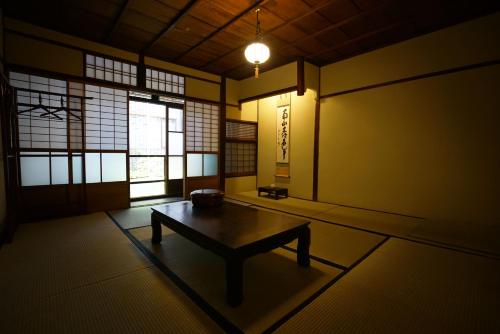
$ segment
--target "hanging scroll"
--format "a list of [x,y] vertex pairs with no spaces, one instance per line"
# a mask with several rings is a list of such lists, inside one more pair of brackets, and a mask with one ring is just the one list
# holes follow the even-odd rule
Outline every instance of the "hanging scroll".
[[277,107],[277,123],[276,121],[277,129],[277,140],[276,163],[289,163],[289,147],[290,135],[289,131],[290,115],[290,109],[289,105]]

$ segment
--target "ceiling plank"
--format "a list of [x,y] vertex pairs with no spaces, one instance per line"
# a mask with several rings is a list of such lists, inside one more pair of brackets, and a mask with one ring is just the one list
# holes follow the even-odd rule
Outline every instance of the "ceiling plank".
[[[323,29],[317,31],[311,34],[306,35],[302,38],[300,38],[290,43],[286,43],[280,50],[282,52],[288,49],[304,42],[309,39],[342,26],[367,15],[373,14],[373,13],[386,7],[388,3],[387,2],[383,2],[377,6],[371,8],[361,12],[353,16],[347,18],[329,26]],[[225,71],[223,75],[228,75],[228,73],[246,65],[245,63],[241,63]],[[304,57],[312,63],[316,63],[313,58],[308,55]],[[325,52],[331,50],[336,48],[334,47],[329,47],[324,50]],[[216,60],[214,60],[204,65],[206,66]],[[223,56],[216,58],[219,59],[223,57]],[[296,20],[291,20],[290,23]],[[352,39],[348,40],[352,42]],[[315,57],[318,54],[314,54]]]
[[312,60],[316,57],[322,54],[326,53],[330,51],[339,49],[346,46],[368,38],[378,34],[383,33],[402,26],[404,24],[408,21],[401,20],[386,26],[385,26],[376,30],[369,31],[369,32],[352,39],[350,39],[340,44],[337,44],[330,47],[324,49],[316,53],[307,55],[306,58]]
[[[318,5],[312,7],[306,12],[298,16],[291,20],[286,21],[283,23],[265,32],[262,37],[264,37],[279,29],[292,24],[298,22],[307,16],[313,13],[318,11],[337,0],[328,0],[323,2]],[[202,66],[202,68],[206,67],[212,64],[222,58],[238,50],[242,50],[250,41],[246,41],[245,43],[209,61]]]
[[199,0],[191,0],[185,5],[171,21],[167,24],[165,28],[161,31],[150,41],[141,49],[141,53],[143,53],[149,49],[159,41],[159,40],[167,35],[189,12],[197,2]]
[[182,53],[173,60],[179,60],[177,59],[181,58],[207,41],[220,32],[224,30],[229,26],[244,16],[251,11],[263,5],[270,0],[258,0],[252,5],[235,16],[230,20],[216,30],[211,33],[202,40],[194,45],[186,51]]
[[103,41],[104,43],[108,43],[111,39],[116,30],[120,23],[120,22],[130,7],[133,1],[134,0],[125,0],[123,4],[117,14],[112,24],[111,28],[106,36]]

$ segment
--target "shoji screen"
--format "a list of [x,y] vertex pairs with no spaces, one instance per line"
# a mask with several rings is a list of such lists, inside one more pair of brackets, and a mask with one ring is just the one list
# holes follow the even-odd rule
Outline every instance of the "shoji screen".
[[219,105],[190,101],[186,101],[186,142],[187,164],[187,177],[208,176],[214,176],[218,174],[219,133],[219,120],[220,114]]

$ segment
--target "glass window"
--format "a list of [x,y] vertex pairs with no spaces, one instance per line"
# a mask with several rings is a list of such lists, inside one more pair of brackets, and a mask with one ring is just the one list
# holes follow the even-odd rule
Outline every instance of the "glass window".
[[20,157],[21,173],[21,182],[22,186],[50,185],[50,170],[49,157]]
[[164,164],[165,162],[163,157],[130,157],[130,181],[133,182],[160,180],[164,179]]
[[126,153],[102,153],[102,182],[111,182],[126,181]]
[[183,133],[170,132],[169,135],[169,155],[183,155]]
[[183,157],[169,157],[168,160],[168,178],[169,180],[176,179],[182,179],[184,174],[183,165]]
[[184,110],[180,109],[169,108],[169,119],[168,117],[169,123],[169,131],[173,131],[182,132],[183,130],[183,111]]
[[203,174],[203,155],[201,154],[187,154],[187,176],[190,177],[202,176]]
[[130,155],[166,155],[166,106],[134,101],[130,101],[129,127],[130,135]]
[[203,157],[203,175],[206,176],[214,176],[218,174],[217,168],[218,166],[218,158],[217,154],[204,154]]
[[101,181],[101,176],[100,157],[100,153],[86,153],[85,156],[85,162],[86,166],[85,167],[86,183],[100,183]]

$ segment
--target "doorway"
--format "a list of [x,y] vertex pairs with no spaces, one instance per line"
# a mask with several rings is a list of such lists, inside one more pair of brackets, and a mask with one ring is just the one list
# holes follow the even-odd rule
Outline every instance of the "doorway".
[[184,161],[184,123],[182,106],[171,106],[167,103],[133,100],[129,101],[129,148],[130,196],[131,200],[141,200],[183,195]]

